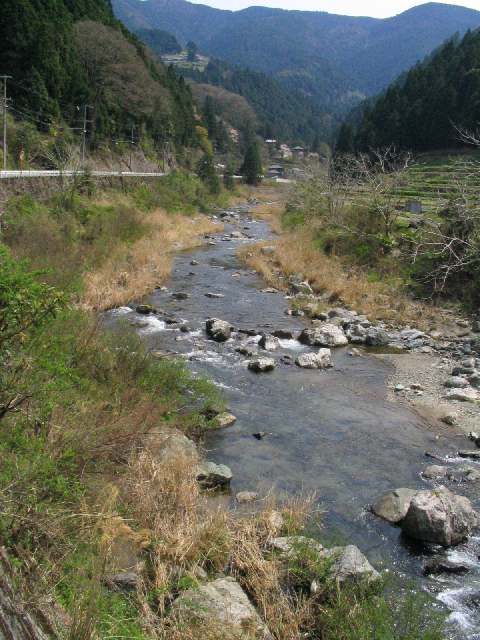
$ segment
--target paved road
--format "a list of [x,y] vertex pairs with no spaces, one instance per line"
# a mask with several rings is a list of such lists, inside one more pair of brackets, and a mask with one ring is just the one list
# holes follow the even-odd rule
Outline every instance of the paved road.
[[[75,171],[67,170],[63,171],[53,170],[27,170],[23,171],[0,171],[0,179],[31,178],[42,177],[71,177],[82,174],[82,171]],[[94,177],[156,177],[160,178],[166,175],[166,173],[144,172],[107,171],[92,171],[88,174]]]

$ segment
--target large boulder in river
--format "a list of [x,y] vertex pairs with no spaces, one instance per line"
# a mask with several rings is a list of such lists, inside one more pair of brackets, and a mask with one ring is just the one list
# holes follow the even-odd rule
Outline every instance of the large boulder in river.
[[331,356],[331,350],[326,348],[322,348],[316,353],[305,353],[301,354],[297,357],[296,362],[297,366],[308,369],[323,369],[327,368],[332,367]]
[[454,494],[445,487],[440,487],[433,490],[418,491],[412,499],[407,513],[401,524],[402,531],[411,537],[422,541],[447,546],[455,545],[464,541],[478,524],[478,517],[469,500],[465,497]]
[[223,577],[198,587],[186,590],[176,599],[173,605],[174,612],[182,620],[195,621],[199,623],[218,623],[221,628],[226,639],[244,637],[245,632],[250,631],[248,637],[266,640],[272,638],[270,632],[238,582],[230,577]]
[[381,497],[372,505],[371,509],[374,514],[392,524],[397,524],[406,517],[411,501],[417,492],[417,491],[406,488],[399,488],[386,494]]
[[311,346],[328,347],[336,347],[348,345],[348,340],[342,328],[336,325],[328,323],[326,323],[317,327],[304,329],[299,336],[299,341],[303,344]]
[[226,322],[226,321],[214,318],[206,320],[206,331],[208,336],[214,340],[218,342],[225,342],[230,338],[232,329],[230,323]]

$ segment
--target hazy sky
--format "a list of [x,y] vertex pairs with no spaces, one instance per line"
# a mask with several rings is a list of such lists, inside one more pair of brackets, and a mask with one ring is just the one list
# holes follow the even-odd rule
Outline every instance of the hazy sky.
[[[381,18],[391,16],[423,3],[421,0],[257,0],[191,0],[191,1],[219,8],[236,10],[254,5],[275,7],[279,8],[320,11],[327,11],[331,13],[380,17]],[[437,0],[446,4],[454,4],[480,10],[480,0],[451,0],[447,1]]]

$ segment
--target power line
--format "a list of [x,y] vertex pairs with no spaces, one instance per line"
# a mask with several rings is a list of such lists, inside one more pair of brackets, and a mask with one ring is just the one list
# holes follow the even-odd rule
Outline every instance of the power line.
[[3,80],[4,93],[3,98],[3,162],[4,170],[8,169],[7,168],[7,81],[12,76],[4,75],[0,76]]

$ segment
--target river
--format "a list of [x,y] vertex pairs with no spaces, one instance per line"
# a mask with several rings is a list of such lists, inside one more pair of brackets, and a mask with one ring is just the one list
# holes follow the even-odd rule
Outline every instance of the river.
[[[247,370],[245,358],[235,348],[248,341],[255,343],[259,338],[236,332],[228,343],[219,344],[207,339],[204,328],[207,317],[217,317],[228,321],[236,328],[267,332],[277,329],[299,330],[305,326],[304,320],[286,315],[288,304],[283,294],[267,292],[261,279],[239,263],[236,253],[240,244],[271,237],[267,223],[251,218],[246,207],[238,207],[228,219],[224,230],[210,245],[177,255],[168,288],[154,292],[149,302],[189,326],[190,333],[182,333],[177,325],[166,324],[161,316],[140,316],[134,312],[134,306],[111,312],[110,318],[123,317],[139,325],[136,329],[151,350],[170,350],[185,358],[194,373],[208,378],[223,390],[230,410],[238,419],[234,426],[208,434],[206,442],[209,459],[229,465],[233,472],[232,495],[241,490],[258,491],[264,494],[273,489],[280,493],[315,492],[322,510],[320,535],[324,541],[357,544],[377,569],[391,572],[403,582],[428,591],[450,609],[452,637],[480,640],[480,537],[474,537],[468,543],[448,552],[448,557],[470,564],[472,570],[467,576],[422,578],[422,566],[432,550],[404,539],[399,530],[369,514],[368,505],[384,492],[400,487],[420,488],[432,486],[422,479],[420,472],[429,463],[425,456],[427,450],[447,454],[462,448],[465,439],[452,432],[438,433],[404,405],[387,401],[386,385],[390,367],[366,351],[361,357],[350,357],[348,348],[334,350],[334,368],[323,371],[301,369],[283,360],[282,356],[295,356],[304,347],[294,340],[283,340],[280,349],[272,354],[279,364],[272,373],[258,375]],[[463,484],[453,490],[468,496],[479,507],[478,490]],[[230,232],[239,230],[248,235],[248,239],[229,238]],[[259,441],[251,435],[261,431],[270,435]],[[171,295],[180,292],[189,296],[179,300]],[[222,298],[208,298],[205,293],[222,294]]]

